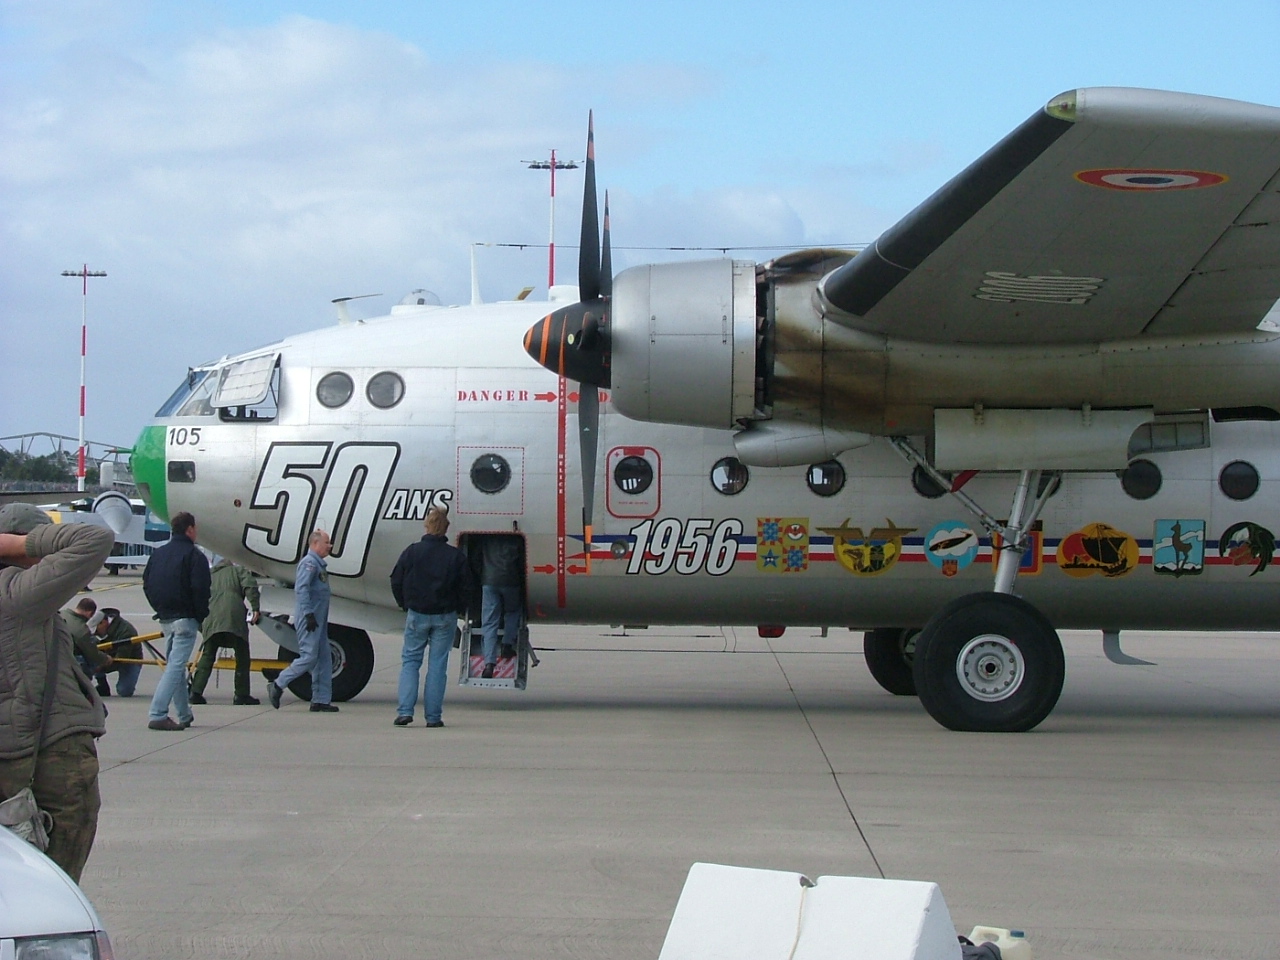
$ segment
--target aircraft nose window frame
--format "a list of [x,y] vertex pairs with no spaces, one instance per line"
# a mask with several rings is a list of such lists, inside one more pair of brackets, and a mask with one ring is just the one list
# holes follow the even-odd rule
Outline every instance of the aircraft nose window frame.
[[724,457],[717,461],[713,466],[709,474],[709,480],[714,490],[725,496],[733,496],[742,492],[750,482],[750,469],[736,457]]
[[472,485],[483,494],[495,495],[506,489],[512,478],[512,468],[506,459],[495,453],[486,453],[476,458],[470,469],[469,475]]
[[642,494],[648,490],[652,484],[654,477],[654,472],[652,466],[644,457],[629,455],[618,461],[613,470],[613,480],[618,489],[631,496],[636,496]]
[[1244,460],[1234,460],[1223,466],[1219,474],[1218,485],[1223,495],[1234,501],[1248,500],[1256,494],[1260,485],[1260,478],[1256,467]]
[[195,461],[183,460],[170,460],[167,465],[167,480],[171,483],[195,483]]
[[367,384],[365,393],[368,400],[373,406],[382,409],[389,409],[395,406],[403,399],[405,392],[405,385],[403,379],[396,373],[392,371],[384,371],[374,375]]
[[833,459],[825,462],[810,465],[806,471],[806,484],[813,493],[821,497],[829,497],[834,496],[842,490],[846,482],[846,472],[838,460]]
[[175,413],[207,378],[211,370],[206,369],[191,369],[182,383],[157,411],[154,416],[158,418],[177,415]]
[[348,373],[341,371],[333,371],[322,376],[316,385],[316,397],[320,404],[328,409],[337,409],[349,402],[354,393],[354,382]]
[[1119,475],[1122,488],[1127,495],[1136,500],[1148,500],[1155,496],[1162,488],[1162,474],[1158,465],[1148,459],[1134,459]]

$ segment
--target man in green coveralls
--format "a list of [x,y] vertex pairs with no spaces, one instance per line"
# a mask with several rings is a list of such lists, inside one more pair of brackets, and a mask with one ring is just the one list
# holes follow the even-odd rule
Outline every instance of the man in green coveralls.
[[[223,558],[212,570],[209,616],[202,623],[201,632],[204,638],[202,653],[193,678],[190,690],[190,703],[205,704],[204,692],[220,648],[231,648],[234,653],[235,661],[233,705],[260,705],[260,700],[250,695],[249,623],[257,624],[260,618],[260,592],[255,576],[247,569]],[[246,603],[251,611],[250,618],[246,621]]]

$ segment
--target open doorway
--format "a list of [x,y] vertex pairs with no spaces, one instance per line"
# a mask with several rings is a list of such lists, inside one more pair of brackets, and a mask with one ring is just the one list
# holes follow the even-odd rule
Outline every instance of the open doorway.
[[525,538],[520,533],[464,533],[459,536],[459,547],[467,557],[477,589],[468,608],[459,669],[459,684],[484,687],[525,689],[531,654],[527,625],[527,571]]

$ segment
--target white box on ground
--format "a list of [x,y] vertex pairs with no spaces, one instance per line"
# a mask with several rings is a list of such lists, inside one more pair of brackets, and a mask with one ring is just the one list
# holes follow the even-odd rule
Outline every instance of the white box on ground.
[[934,883],[855,877],[820,877],[815,883],[797,873],[701,863],[695,863],[689,872],[658,960],[885,960],[960,960],[961,952],[954,927],[939,887]]

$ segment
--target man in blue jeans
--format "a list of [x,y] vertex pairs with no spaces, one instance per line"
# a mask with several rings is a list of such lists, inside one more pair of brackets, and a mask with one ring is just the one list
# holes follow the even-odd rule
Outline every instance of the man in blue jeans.
[[331,594],[325,560],[331,552],[331,538],[327,532],[317,529],[311,533],[308,542],[308,551],[296,567],[294,620],[300,655],[273,681],[268,681],[267,688],[269,701],[274,709],[279,709],[283,690],[295,679],[310,672],[312,694],[309,712],[338,713],[340,708],[332,704],[332,661],[327,630]]
[[523,617],[523,600],[521,587],[524,571],[524,565],[521,541],[517,535],[487,535],[482,542],[482,649],[485,666],[481,678],[493,678],[499,656],[499,626],[502,626],[502,659],[509,659],[517,656],[517,645]]
[[[143,574],[143,590],[159,621],[166,644],[166,666],[154,693],[149,712],[149,729],[165,731],[181,731],[192,725],[193,717],[188,700],[187,666],[194,648],[200,623],[208,616],[211,579],[207,558],[196,548],[197,529],[195,519],[190,512],[180,512],[171,519],[171,540],[151,554]],[[171,702],[177,715],[176,722],[168,713]]]
[[395,727],[412,724],[424,649],[430,647],[427,673],[423,690],[426,725],[429,729],[443,727],[442,710],[447,678],[449,652],[453,644],[459,614],[465,614],[472,590],[472,577],[463,552],[448,544],[446,536],[449,524],[447,510],[433,506],[425,519],[425,535],[403,551],[391,574],[391,585],[397,604],[407,612]]

